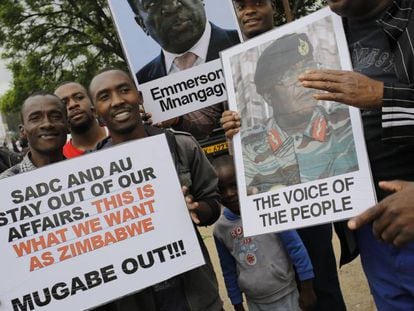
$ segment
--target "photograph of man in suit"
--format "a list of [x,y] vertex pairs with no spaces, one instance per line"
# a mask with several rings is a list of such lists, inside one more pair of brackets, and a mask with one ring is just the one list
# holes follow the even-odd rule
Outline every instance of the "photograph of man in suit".
[[218,58],[220,51],[239,43],[239,37],[236,30],[229,30],[223,29],[207,21],[203,0],[127,0],[134,13],[136,22],[146,34],[152,37],[160,46],[162,50],[160,54],[137,72],[137,80],[141,84]]

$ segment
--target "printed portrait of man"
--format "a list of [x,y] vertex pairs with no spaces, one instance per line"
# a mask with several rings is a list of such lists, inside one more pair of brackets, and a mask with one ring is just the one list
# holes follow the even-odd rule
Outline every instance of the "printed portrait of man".
[[151,81],[165,76],[218,58],[220,51],[239,43],[239,37],[236,30],[228,30],[221,28],[208,20],[202,0],[127,0],[135,15],[135,19],[137,23],[147,35],[151,36],[160,46],[161,50],[160,54],[142,68],[136,73],[139,84]]
[[267,47],[263,51],[258,58],[254,75],[255,90],[271,108],[272,112],[271,117],[258,124],[242,129],[242,144],[246,183],[249,192],[249,188],[256,188],[259,193],[287,186],[325,178],[358,170],[358,164],[348,107],[337,103],[317,101],[312,96],[314,92],[301,86],[298,76],[308,69],[321,67],[313,58],[314,49],[306,33],[294,33],[282,37],[274,41]]

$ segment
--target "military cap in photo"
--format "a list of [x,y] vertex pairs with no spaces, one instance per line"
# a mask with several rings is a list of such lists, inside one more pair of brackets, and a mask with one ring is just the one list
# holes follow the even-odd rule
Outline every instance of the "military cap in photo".
[[256,70],[254,80],[258,94],[261,94],[269,88],[272,84],[283,76],[289,68],[301,61],[306,60],[313,61],[313,48],[306,34],[302,33],[294,33],[282,37],[276,40],[265,49],[260,56],[257,62]]

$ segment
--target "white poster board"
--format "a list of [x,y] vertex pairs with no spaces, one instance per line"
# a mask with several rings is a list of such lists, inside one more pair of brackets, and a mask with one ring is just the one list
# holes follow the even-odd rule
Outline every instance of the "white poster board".
[[335,102],[316,102],[311,95],[317,91],[302,87],[297,79],[298,75],[306,70],[309,63],[314,68],[340,69],[351,70],[351,64],[341,19],[326,8],[264,34],[223,52],[222,57],[230,109],[238,111],[241,117],[241,132],[233,138],[241,212],[245,234],[252,235],[286,230],[341,220],[357,215],[376,202],[363,134],[359,110]]
[[[227,2],[220,0],[214,0],[204,1],[204,7],[207,21],[211,26],[211,34],[208,40],[208,47],[205,62],[196,65],[188,69],[173,73],[168,73],[169,68],[165,66],[164,57],[160,46],[150,35],[145,33],[136,22],[134,13],[126,0],[108,0],[111,12],[130,70],[139,89],[143,93],[145,111],[152,113],[152,119],[154,123],[167,120],[215,104],[225,101],[227,97],[222,67],[219,57],[219,51],[238,43],[240,39],[237,29],[237,21],[234,15],[232,6]],[[165,24],[170,19],[178,20],[184,14],[182,9],[177,9],[164,18]],[[186,6],[196,1],[186,1],[180,5]],[[161,6],[162,2],[156,2],[155,6]],[[147,65],[146,70],[140,71]]]
[[[0,240],[2,252],[0,273],[2,277],[0,288],[0,310],[83,310],[134,292],[204,264],[202,253],[184,199],[165,136],[159,135],[121,145],[1,180]],[[152,150],[151,154],[141,150]]]

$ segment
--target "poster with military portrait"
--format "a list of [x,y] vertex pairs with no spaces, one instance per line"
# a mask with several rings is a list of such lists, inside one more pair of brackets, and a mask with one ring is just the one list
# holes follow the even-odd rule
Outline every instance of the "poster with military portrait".
[[152,113],[152,118],[154,123],[166,120],[215,104],[225,101],[227,97],[222,68],[219,58],[220,51],[239,43],[240,37],[237,28],[237,21],[233,13],[231,4],[225,1],[217,0],[172,0],[162,0],[158,1],[148,0],[108,0],[112,16],[131,72],[143,96],[145,111]]
[[252,235],[314,225],[348,218],[360,213],[374,203],[375,198],[362,129],[359,110],[336,102],[319,101],[314,98],[315,90],[304,87],[299,80],[300,74],[309,70],[352,69],[341,19],[326,8],[227,50],[222,53],[223,66],[228,93],[230,110],[238,111],[241,118],[241,132],[234,137],[234,152],[240,203],[245,235]]

